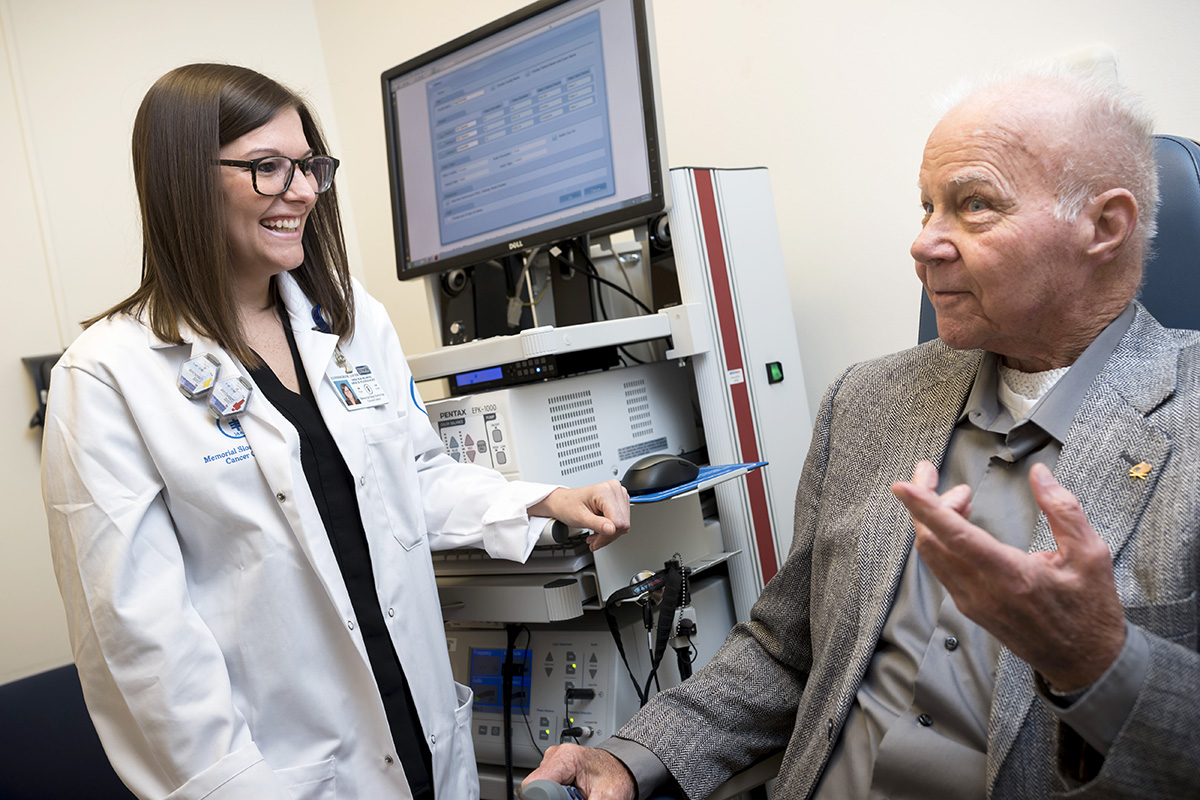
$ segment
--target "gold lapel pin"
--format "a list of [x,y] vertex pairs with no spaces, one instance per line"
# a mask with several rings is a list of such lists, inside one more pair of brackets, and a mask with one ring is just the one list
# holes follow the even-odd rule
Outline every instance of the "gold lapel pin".
[[1152,469],[1151,465],[1145,462],[1140,462],[1131,468],[1128,474],[1130,478],[1141,480],[1145,480],[1148,476]]

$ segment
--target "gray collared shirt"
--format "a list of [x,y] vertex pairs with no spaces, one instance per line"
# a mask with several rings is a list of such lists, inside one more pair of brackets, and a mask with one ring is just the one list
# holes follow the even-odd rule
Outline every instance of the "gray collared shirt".
[[[908,557],[895,601],[843,731],[815,793],[816,800],[866,800],[937,797],[952,800],[986,797],[987,726],[1001,644],[992,636],[963,615],[913,547]],[[1029,485],[1029,470],[1038,462],[1053,470],[1078,408],[1131,322],[1135,311],[1132,305],[1099,335],[1065,374],[1033,408],[1027,420],[1015,420],[998,399],[999,356],[986,354],[948,445],[940,473],[939,493],[964,483],[972,487],[971,521],[1008,545],[1028,551],[1039,512]],[[1116,724],[1101,751],[1105,752],[1135,700],[1139,679],[1125,703],[1108,703],[1097,712],[1107,718],[1116,715]]]
[[[854,704],[814,795],[817,800],[866,800],[933,797],[961,800],[985,798],[987,729],[1000,646],[994,637],[962,615],[913,547],[908,558],[894,604]],[[951,437],[940,472],[939,492],[965,482],[973,488],[971,521],[1010,545],[1027,551],[1039,512],[1027,481],[1031,466],[1040,462],[1053,469],[1078,407],[1134,318],[1132,304],[1103,331],[1032,410],[1028,420],[1015,420],[998,399],[999,357],[987,353]],[[1043,697],[1043,702],[1102,754],[1107,751],[1136,699],[1148,665],[1149,647],[1137,630],[1130,627],[1124,650],[1098,683],[1066,709]],[[628,740],[613,739],[603,745],[629,765],[643,798],[666,776],[665,767],[647,750]]]

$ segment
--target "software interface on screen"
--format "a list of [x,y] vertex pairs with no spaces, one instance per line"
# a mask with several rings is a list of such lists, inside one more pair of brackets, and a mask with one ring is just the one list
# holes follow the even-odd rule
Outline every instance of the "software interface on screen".
[[648,200],[651,190],[632,8],[628,0],[586,0],[550,10],[550,22],[542,15],[393,81],[395,123],[399,132],[409,267],[418,267],[466,251]]

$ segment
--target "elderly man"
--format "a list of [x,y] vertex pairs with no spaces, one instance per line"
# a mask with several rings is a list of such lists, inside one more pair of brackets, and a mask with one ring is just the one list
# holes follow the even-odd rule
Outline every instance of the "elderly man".
[[601,749],[554,747],[533,777],[577,784],[591,800],[645,798],[663,779],[675,780],[690,798],[702,798],[733,773],[786,746],[775,798],[1042,798],[1066,791],[1074,798],[1200,796],[1200,658],[1197,652],[1197,572],[1200,567],[1200,333],[1164,330],[1134,299],[1153,228],[1157,193],[1149,120],[1118,90],[1080,75],[1041,73],[981,88],[951,109],[928,138],[920,173],[923,227],[912,248],[918,274],[936,310],[940,341],[848,369],[824,396],[797,496],[793,549],[782,569],[712,662],[688,682],[657,697]]

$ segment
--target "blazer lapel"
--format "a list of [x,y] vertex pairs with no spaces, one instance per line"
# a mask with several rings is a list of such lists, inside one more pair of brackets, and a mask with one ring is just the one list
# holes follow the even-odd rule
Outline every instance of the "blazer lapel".
[[890,485],[897,480],[909,480],[917,461],[927,460],[940,467],[951,434],[974,381],[982,356],[980,351],[955,352],[939,344],[933,351],[931,359],[915,370],[913,384],[896,395],[910,398],[908,405],[898,404],[892,419],[880,422],[891,427],[895,434],[889,441],[903,449],[881,458],[872,489],[884,502],[872,503],[871,516],[864,520],[858,551],[858,576],[864,586],[860,618],[861,629],[855,643],[855,656],[865,671],[892,605],[915,535],[911,517],[901,503],[890,494]]
[[[1108,546],[1115,560],[1133,533],[1155,489],[1161,468],[1171,454],[1171,441],[1147,420],[1148,415],[1175,392],[1179,347],[1171,337],[1140,305],[1133,323],[1083,401],[1073,421],[1055,469],[1056,479],[1078,497],[1088,520]],[[1033,670],[1004,647],[999,659],[992,713],[989,722],[988,785],[992,787],[1034,700]],[[1056,544],[1045,514],[1039,514],[1029,552],[1056,549]],[[1149,472],[1140,478],[1132,470],[1138,464],[1150,465]]]

